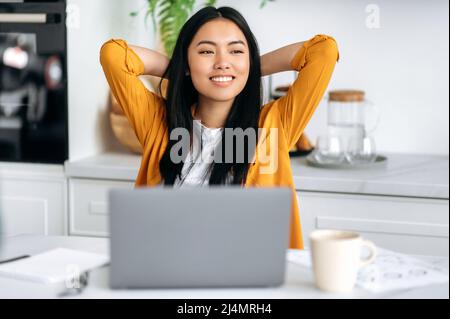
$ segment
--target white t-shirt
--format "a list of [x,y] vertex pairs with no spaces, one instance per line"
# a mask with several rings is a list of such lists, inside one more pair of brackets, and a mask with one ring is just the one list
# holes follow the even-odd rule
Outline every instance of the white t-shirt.
[[209,128],[205,126],[199,121],[195,120],[193,126],[193,144],[191,150],[187,156],[181,172],[181,178],[177,178],[174,184],[174,187],[194,186],[208,186],[211,170],[210,170],[214,157],[214,152],[221,140],[222,136],[223,128]]

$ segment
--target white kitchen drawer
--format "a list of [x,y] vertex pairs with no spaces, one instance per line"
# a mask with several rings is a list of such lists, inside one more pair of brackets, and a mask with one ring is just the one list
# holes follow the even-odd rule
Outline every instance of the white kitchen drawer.
[[70,207],[69,211],[70,217],[69,229],[70,235],[93,236],[105,237],[109,235],[108,227],[108,191],[114,188],[131,189],[135,186],[133,182],[128,182],[82,179],[76,179],[74,178],[69,180],[69,199]]
[[297,192],[305,246],[309,247],[309,233],[315,229],[328,229],[351,230],[361,233],[365,238],[371,240],[380,247],[410,254],[444,256],[448,256],[449,250],[449,200],[380,196],[326,193],[306,192]]
[[33,235],[54,235],[56,236],[67,235],[67,181],[61,165],[16,164],[0,163],[0,234],[8,236],[13,236],[26,234]]

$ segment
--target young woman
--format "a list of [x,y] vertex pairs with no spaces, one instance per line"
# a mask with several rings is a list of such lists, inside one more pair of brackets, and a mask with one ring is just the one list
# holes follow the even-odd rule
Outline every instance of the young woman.
[[[180,33],[171,59],[150,49],[128,45],[126,41],[112,39],[101,47],[100,60],[106,77],[113,93],[131,124],[143,148],[141,165],[135,186],[173,185],[177,187],[185,185],[216,185],[235,184],[247,187],[287,186],[293,190],[290,238],[290,247],[302,249],[303,245],[299,214],[290,164],[289,151],[298,140],[324,94],[339,56],[336,42],[331,36],[318,35],[307,41],[292,44],[261,56],[257,43],[247,23],[240,13],[229,7],[206,7],[195,14],[185,24]],[[284,97],[262,106],[261,76],[289,70],[299,70],[298,77]],[[227,149],[227,129],[235,129],[261,131],[257,136],[257,149],[253,148],[247,139],[245,161],[238,159],[241,150],[235,142]],[[200,147],[191,149],[181,162],[173,159],[178,153],[178,138],[171,133],[181,128],[188,132],[191,142],[195,139],[200,140]],[[168,79],[166,98],[147,90],[137,76],[146,74]],[[230,160],[217,161],[214,154],[221,153]],[[261,156],[267,152],[269,156]]]

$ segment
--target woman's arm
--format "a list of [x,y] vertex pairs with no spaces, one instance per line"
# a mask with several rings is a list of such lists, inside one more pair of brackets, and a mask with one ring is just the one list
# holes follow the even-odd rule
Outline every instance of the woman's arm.
[[289,150],[293,147],[299,139],[309,121],[323,96],[330,80],[336,63],[339,58],[339,54],[337,44],[333,37],[320,34],[305,42],[295,44],[282,48],[270,53],[263,57],[263,68],[265,74],[269,74],[282,71],[291,70],[295,70],[299,72],[297,78],[291,86],[286,94],[273,102],[271,109],[276,110],[272,113],[280,117],[281,121],[281,125],[285,134]]
[[[154,143],[156,139],[156,133],[159,130],[152,130],[153,126],[161,127],[160,123],[164,123],[164,106],[162,98],[147,89],[139,78],[139,76],[144,74],[144,63],[135,51],[129,47],[126,41],[121,39],[111,39],[102,45],[100,52],[100,60],[104,73],[112,92],[135,131],[137,137],[142,146]],[[144,56],[149,73],[153,70],[157,69],[158,63],[164,63],[164,58],[154,60],[158,62],[147,62],[152,61],[151,55],[144,54]]]
[[302,42],[294,43],[278,49],[261,56],[261,68],[262,76],[265,76],[281,72],[294,70],[291,65],[291,62],[296,54],[304,45],[305,41]]
[[142,61],[144,65],[144,75],[150,75],[160,77],[162,77],[168,66],[170,59],[166,56],[156,51],[138,46],[130,45],[129,47],[137,54]]

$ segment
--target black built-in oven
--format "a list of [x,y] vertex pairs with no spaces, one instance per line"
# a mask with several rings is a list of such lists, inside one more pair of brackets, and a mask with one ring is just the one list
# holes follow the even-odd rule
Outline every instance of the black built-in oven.
[[37,0],[0,0],[0,161],[62,164],[68,157],[68,117],[67,84],[66,18],[66,1],[56,0],[41,1]]

